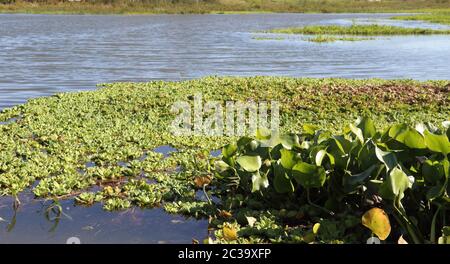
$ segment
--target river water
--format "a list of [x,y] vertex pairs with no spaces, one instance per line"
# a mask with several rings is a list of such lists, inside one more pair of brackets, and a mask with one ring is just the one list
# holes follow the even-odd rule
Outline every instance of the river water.
[[261,35],[253,32],[274,28],[318,24],[385,23],[404,26],[439,27],[434,25],[411,21],[393,21],[388,19],[393,14],[263,14],[241,15],[174,15],[116,16],[19,15],[6,14],[0,16],[0,109],[25,102],[28,98],[53,94],[57,92],[94,89],[97,83],[120,81],[178,80],[196,78],[208,75],[237,75],[242,76],[269,75],[324,77],[367,78],[374,77],[383,78],[450,79],[450,36],[412,36],[381,38],[369,41],[324,43],[303,42],[299,36],[291,36],[282,40],[258,40]]

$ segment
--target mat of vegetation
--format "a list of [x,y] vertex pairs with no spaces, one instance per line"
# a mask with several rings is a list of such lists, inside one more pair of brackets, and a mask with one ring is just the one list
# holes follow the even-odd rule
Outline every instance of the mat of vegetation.
[[[178,82],[120,83],[103,85],[96,91],[57,94],[51,97],[32,99],[26,104],[3,110],[0,115],[0,195],[16,195],[30,187],[38,199],[59,199],[74,198],[78,204],[88,206],[99,201],[108,210],[120,210],[135,206],[146,208],[163,207],[167,212],[210,219],[211,227],[217,228],[211,242],[293,242],[323,241],[360,242],[370,236],[370,230],[361,227],[361,213],[369,208],[358,202],[349,202],[350,210],[343,201],[361,198],[373,193],[362,192],[367,181],[376,180],[381,181],[389,174],[413,176],[420,174],[425,168],[439,173],[422,181],[418,175],[412,189],[419,184],[425,184],[419,195],[426,195],[430,202],[414,207],[406,207],[411,200],[422,201],[423,196],[404,195],[405,199],[393,199],[409,210],[413,208],[419,213],[422,209],[435,214],[435,236],[439,235],[445,208],[441,199],[446,197],[438,187],[447,182],[444,155],[448,155],[445,143],[441,146],[444,135],[438,136],[439,129],[443,130],[442,122],[448,120],[450,112],[450,81],[370,80],[322,79],[271,77],[236,78],[230,77],[208,77],[196,80]],[[221,171],[215,171],[215,160],[209,153],[237,140],[229,137],[175,136],[167,129],[177,114],[170,112],[173,102],[180,100],[193,102],[193,95],[201,92],[204,100],[280,101],[282,133],[299,132],[305,124],[316,124],[308,130],[318,137],[314,140],[301,132],[298,143],[327,151],[315,167],[306,166],[307,171],[315,172],[322,177],[325,170],[325,182],[311,187],[307,198],[301,183],[291,179],[293,191],[281,194],[272,190],[272,177],[267,190],[265,178],[255,178],[260,184],[259,191],[251,184],[236,177],[226,177],[227,184],[219,176]],[[424,125],[430,132],[407,132],[416,130],[401,126],[394,128],[407,135],[387,135],[412,149],[395,148],[386,142],[386,135],[382,133],[391,123],[420,124],[434,124],[438,127]],[[368,128],[361,128],[361,123],[344,131],[341,157],[331,150],[332,133],[341,133],[344,124],[352,123],[359,115],[375,119],[376,133],[368,120]],[[335,169],[338,177],[351,174],[355,195],[338,195],[341,189],[323,191],[330,187],[331,169]],[[238,152],[228,146],[222,153],[226,161],[228,155],[244,166],[247,154],[240,146]],[[408,142],[425,137],[426,133],[434,134],[438,142],[436,148],[428,146],[425,139],[419,139],[418,156]],[[313,165],[315,160],[307,157],[312,149],[297,149],[297,142],[294,136],[295,149],[286,149],[299,153],[303,162]],[[416,231],[418,239],[406,234],[407,242],[421,242],[432,239],[425,233]],[[278,162],[275,155],[269,161],[261,159],[265,166],[253,170],[268,173],[267,168]],[[397,163],[385,163],[373,157],[373,150],[387,160],[397,156]],[[310,232],[315,223],[320,223],[321,236],[313,236]],[[157,151],[160,146],[171,146],[174,151],[166,155]],[[367,160],[355,159],[353,151],[367,154]],[[405,228],[415,221],[407,210],[407,222],[401,222]],[[390,216],[389,206],[394,205],[383,202],[383,207]],[[342,159],[346,156],[349,168],[342,167]],[[419,229],[430,227],[427,219]],[[244,168],[232,163],[238,173]],[[329,206],[333,202],[337,202],[344,207]],[[393,197],[381,195],[386,202]],[[326,129],[330,133],[320,132],[315,129]],[[375,199],[373,206],[380,205]],[[234,187],[229,190],[225,186]]]
[[326,0],[322,1],[312,0],[274,0],[270,1],[250,0],[202,0],[194,2],[187,0],[169,0],[165,1],[157,0],[89,0],[78,2],[74,1],[50,0],[0,0],[0,12],[9,13],[37,13],[60,14],[154,14],[165,13],[176,14],[195,13],[199,14],[206,13],[227,13],[242,12],[246,13],[259,12],[297,12],[301,13],[306,12],[334,13],[339,12],[404,12],[409,10],[426,9],[437,9],[448,8],[449,0],[416,0],[404,1],[400,0],[380,1],[340,0]]
[[450,25],[450,10],[446,9],[448,10],[442,10],[437,12],[432,10],[431,9],[429,13],[412,15],[408,16],[398,16],[392,17],[392,19],[403,20],[413,20],[424,21],[433,23],[437,23]]
[[420,35],[443,34],[450,34],[450,30],[425,29],[423,28],[409,28],[394,26],[373,24],[369,25],[362,25],[354,24],[350,26],[328,25],[315,25],[309,26],[274,29],[265,32],[268,33],[296,34],[313,35],[352,35],[373,36],[396,35]]

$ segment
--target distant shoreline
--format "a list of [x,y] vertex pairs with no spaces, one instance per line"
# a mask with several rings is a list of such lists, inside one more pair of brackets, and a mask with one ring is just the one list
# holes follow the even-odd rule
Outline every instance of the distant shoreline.
[[13,14],[26,14],[87,15],[91,14],[114,15],[141,15],[164,14],[249,14],[272,13],[417,13],[444,11],[450,12],[449,6],[450,2],[427,1],[427,2],[416,0],[405,2],[398,0],[386,2],[382,1],[378,2],[347,0],[330,0],[326,1],[308,0],[303,0],[300,5],[298,1],[289,0],[267,1],[245,0],[240,1],[226,0],[221,0],[195,3],[181,1],[177,3],[165,2],[134,2],[130,3],[122,0],[117,0],[110,4],[79,2],[41,3],[34,3],[18,1],[8,4],[0,4],[0,13]]

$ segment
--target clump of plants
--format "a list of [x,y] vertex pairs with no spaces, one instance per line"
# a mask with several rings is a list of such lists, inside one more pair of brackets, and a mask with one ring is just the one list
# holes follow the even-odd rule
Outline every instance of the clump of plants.
[[[234,201],[224,203],[229,206],[227,210],[239,212],[241,207],[271,212],[272,227],[280,233],[279,237],[287,237],[300,226],[310,226],[311,230],[310,235],[303,234],[300,240],[306,242],[332,241],[351,242],[364,242],[372,233],[382,240],[393,242],[401,240],[410,243],[435,243],[446,241],[450,206],[449,191],[449,178],[450,130],[448,122],[440,129],[421,124],[414,128],[403,124],[395,124],[382,131],[376,129],[373,121],[367,118],[359,118],[355,124],[348,125],[341,134],[334,134],[310,125],[304,125],[302,133],[288,134],[279,136],[261,132],[255,137],[243,137],[223,148],[221,159],[215,162],[215,174],[220,195]],[[251,212],[245,212],[246,221],[235,222],[236,236],[248,236],[248,228],[269,221],[268,218],[255,218]],[[230,240],[226,229],[224,225],[218,235],[222,242]],[[362,230],[355,234],[363,225],[371,232],[366,233]]]
[[[449,81],[377,80],[320,79],[276,77],[206,77],[201,79],[178,82],[120,83],[103,85],[100,90],[77,93],[65,93],[49,97],[32,99],[28,103],[0,111],[0,148],[0,196],[15,196],[18,205],[21,192],[26,191],[35,195],[35,199],[75,199],[76,204],[88,206],[98,202],[109,211],[125,210],[135,206],[146,208],[163,207],[166,212],[208,219],[217,232],[212,242],[244,242],[248,243],[271,242],[362,242],[373,232],[361,224],[361,216],[373,207],[349,201],[350,210],[337,202],[363,198],[358,194],[339,194],[338,189],[328,194],[325,190],[344,175],[361,173],[371,166],[354,165],[357,148],[372,153],[374,148],[399,155],[400,170],[413,177],[424,168],[440,168],[444,154],[431,151],[427,147],[412,151],[422,151],[429,165],[415,164],[417,172],[412,169],[413,161],[407,163],[401,159],[411,150],[394,149],[380,136],[364,136],[364,142],[349,150],[345,147],[343,151],[352,153],[348,169],[342,166],[344,157],[331,153],[332,141],[328,136],[337,134],[343,124],[351,122],[358,116],[368,113],[381,129],[388,129],[392,123],[412,123],[423,121],[437,124],[448,118],[450,112]],[[194,136],[174,136],[168,128],[176,115],[169,111],[176,101],[185,101],[192,104],[193,95],[201,93],[204,100],[227,101],[278,101],[280,105],[281,134],[295,133],[299,139],[300,149],[295,143],[290,149],[274,145],[269,148],[299,155],[306,168],[326,176],[323,186],[305,189],[283,165],[276,165],[277,156],[260,156],[261,168],[242,176],[240,171],[246,163],[260,162],[243,145],[261,150],[261,142],[273,139],[262,133],[256,138],[239,140],[235,137],[198,135]],[[209,153],[233,142],[239,142],[222,149],[223,162],[236,170],[236,174],[225,177],[216,167]],[[272,168],[283,169],[292,185],[292,191],[279,193],[274,188],[284,181],[274,181]],[[417,179],[412,187],[405,190],[405,196],[401,201],[411,222],[415,223],[416,213],[410,214],[411,190],[416,191],[421,181]],[[392,232],[388,240],[397,235],[396,230],[403,230],[393,217],[394,208],[383,199],[382,209],[389,216]],[[319,166],[305,156],[312,151],[305,144],[323,148],[327,153]],[[438,205],[446,196],[439,195],[428,204],[419,196],[426,209],[435,214]],[[310,128],[312,134],[317,133],[318,140],[307,138],[305,132],[297,133],[304,123],[315,123],[317,127]],[[223,226],[233,229],[225,234],[236,232],[238,240],[222,240]],[[436,216],[436,237],[441,234],[443,207]],[[430,183],[423,180],[424,191],[443,182],[440,176]],[[375,167],[371,174],[379,170],[381,179],[392,172]],[[423,226],[432,224],[421,220],[420,232],[428,239]],[[347,130],[341,137],[357,144]],[[170,146],[171,153],[160,153],[161,146]],[[360,185],[372,188],[378,178]],[[438,130],[430,126],[428,132],[436,135]],[[260,175],[252,179],[251,175],[257,171]],[[408,242],[413,242],[411,237],[404,235]],[[378,159],[374,161],[377,166],[381,165]]]
[[450,30],[444,30],[420,28],[409,28],[394,26],[374,24],[367,25],[353,24],[349,26],[331,25],[313,25],[309,26],[297,27],[274,29],[265,32],[270,33],[297,34],[312,35],[352,35],[373,36],[396,35],[419,35],[442,34],[450,34]]

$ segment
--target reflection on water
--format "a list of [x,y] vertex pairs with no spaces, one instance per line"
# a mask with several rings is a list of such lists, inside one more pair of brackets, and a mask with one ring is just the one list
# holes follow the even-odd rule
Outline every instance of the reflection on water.
[[69,237],[78,237],[82,243],[191,243],[192,239],[203,240],[207,235],[208,224],[206,220],[200,220],[188,219],[181,216],[168,215],[161,209],[145,209],[133,208],[119,212],[108,212],[103,210],[101,204],[96,204],[90,207],[75,206],[73,200],[65,200],[57,202],[49,201],[35,201],[29,196],[22,195],[20,207],[14,206],[13,198],[1,198],[0,203],[0,243],[65,243]]
[[29,98],[50,95],[57,92],[95,89],[96,83],[119,81],[147,81],[156,79],[175,80],[196,78],[208,75],[237,75],[241,76],[266,75],[361,78],[377,77],[386,78],[449,79],[448,60],[450,56],[450,36],[411,36],[384,38],[372,41],[330,43],[321,45],[304,41],[261,41],[253,39],[255,31],[281,27],[322,24],[380,23],[385,23],[404,26],[446,27],[413,21],[390,21],[391,14],[264,14],[242,15],[174,15],[130,16],[105,16],[15,15],[0,15],[0,108],[22,103]]

